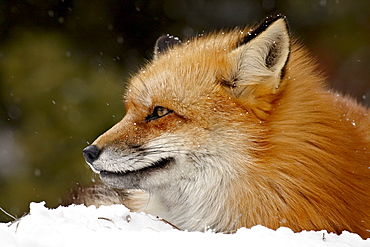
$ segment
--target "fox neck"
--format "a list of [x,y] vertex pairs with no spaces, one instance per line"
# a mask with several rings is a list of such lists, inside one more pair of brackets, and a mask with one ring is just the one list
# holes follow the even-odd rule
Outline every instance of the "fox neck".
[[[230,218],[227,214],[232,211],[225,208],[227,199],[225,193],[224,194],[226,185],[214,185],[207,187],[211,189],[206,189],[203,191],[199,191],[191,188],[196,186],[182,186],[181,184],[176,188],[172,188],[169,192],[167,188],[156,192],[157,203],[159,201],[165,207],[162,207],[163,211],[157,212],[158,216],[165,219],[183,230],[198,231],[204,231],[210,229],[217,231],[220,229],[227,229],[232,227],[231,225]],[[216,203],[209,204],[210,201]],[[207,186],[202,187],[206,188]]]
[[[164,219],[179,228],[184,230],[195,231],[204,231],[210,229],[216,231],[228,231],[234,230],[236,222],[239,216],[236,208],[230,208],[230,203],[229,192],[234,179],[231,173],[218,171],[205,168],[197,177],[194,177],[190,182],[188,178],[179,181],[174,185],[151,189],[148,192],[148,200],[145,204],[145,208],[141,208],[134,211],[141,211],[158,216]],[[226,167],[220,159],[214,165],[220,167]]]

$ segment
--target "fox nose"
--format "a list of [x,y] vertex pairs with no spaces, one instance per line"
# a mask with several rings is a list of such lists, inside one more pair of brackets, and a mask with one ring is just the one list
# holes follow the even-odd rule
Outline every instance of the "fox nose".
[[87,163],[91,164],[99,157],[100,153],[101,150],[96,146],[95,145],[91,145],[84,148],[83,153],[83,155]]

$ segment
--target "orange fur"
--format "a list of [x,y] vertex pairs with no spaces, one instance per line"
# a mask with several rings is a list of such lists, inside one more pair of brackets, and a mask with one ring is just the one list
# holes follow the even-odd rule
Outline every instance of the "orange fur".
[[[335,93],[328,92],[323,85],[323,79],[315,72],[310,60],[302,49],[297,49],[292,51],[288,66],[284,88],[275,100],[269,116],[262,124],[264,129],[256,154],[256,161],[247,172],[257,182],[253,187],[256,197],[250,201],[241,201],[241,211],[246,210],[259,213],[255,213],[250,217],[241,219],[238,226],[252,226],[256,224],[261,224],[275,229],[281,226],[286,226],[296,231],[325,229],[329,231],[339,233],[344,230],[355,232],[366,238],[370,237],[370,195],[370,169],[369,165],[370,155],[370,124],[369,111],[352,100]],[[234,183],[237,188],[242,185],[244,177]],[[259,196],[260,190],[264,191],[265,198],[262,202]],[[243,194],[243,187],[236,190]]]
[[[159,55],[136,75],[131,80],[126,96],[127,113],[123,120],[97,139],[93,145],[99,149],[100,155],[98,161],[88,161],[95,170],[130,175],[126,178],[106,180],[109,185],[124,189],[140,189],[155,197],[156,205],[150,203],[150,196],[145,196],[147,205],[135,206],[134,210],[156,214],[181,228],[196,230],[208,225],[218,231],[231,231],[243,226],[250,227],[259,224],[275,229],[284,225],[295,231],[324,229],[337,233],[346,230],[360,234],[364,238],[370,237],[370,119],[368,110],[354,101],[326,89],[323,78],[316,72],[314,64],[306,51],[294,42],[290,40],[290,52],[282,75],[277,68],[273,76],[261,75],[251,76],[254,70],[243,71],[243,63],[251,57],[248,52],[259,46],[265,31],[245,45],[239,42],[253,29],[245,28],[198,37],[181,45],[175,45]],[[137,162],[126,166],[142,149],[153,150],[178,155],[167,166],[144,175],[138,175],[156,165]],[[171,110],[168,115],[147,121],[157,105]],[[174,213],[181,209],[185,219]],[[161,143],[153,146],[153,140]],[[270,59],[279,58],[279,53]],[[122,157],[129,157],[124,163]]]

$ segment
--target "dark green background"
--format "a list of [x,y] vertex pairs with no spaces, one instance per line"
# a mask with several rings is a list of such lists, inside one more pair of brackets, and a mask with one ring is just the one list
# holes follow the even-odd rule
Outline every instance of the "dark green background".
[[[332,88],[355,97],[361,102],[370,106],[370,1],[319,0],[315,1],[279,0],[252,1],[248,0],[160,0],[156,1],[142,0],[133,1],[123,0],[83,0],[7,1],[1,0],[0,5],[0,206],[18,218],[28,211],[29,202],[45,200],[50,208],[59,205],[76,184],[86,185],[97,178],[85,164],[81,151],[100,134],[122,118],[125,111],[121,100],[127,78],[151,56],[154,43],[160,35],[170,33],[183,39],[200,33],[222,28],[241,26],[259,21],[272,12],[281,12],[287,16],[293,33],[305,44],[320,64],[320,69],[324,71]],[[12,220],[0,212],[0,221]]]

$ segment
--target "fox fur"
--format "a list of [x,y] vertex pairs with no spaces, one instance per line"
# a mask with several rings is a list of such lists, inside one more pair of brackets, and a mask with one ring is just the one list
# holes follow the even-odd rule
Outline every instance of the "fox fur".
[[220,232],[232,232],[241,227],[251,227],[259,224],[274,229],[284,226],[298,232],[304,230],[326,230],[330,232],[340,233],[344,230],[357,233],[363,238],[370,238],[370,119],[368,110],[351,99],[329,90],[314,63],[304,48],[290,37],[286,18],[280,14],[266,18],[261,25],[195,37],[183,43],[171,36],[162,37],[157,43],[153,60],[131,78],[125,97],[126,116],[83,151],[86,161],[107,185],[90,189],[91,193],[79,195],[77,202],[96,205],[122,203],[133,211],[141,211],[161,217],[181,229],[195,231],[210,229]]

